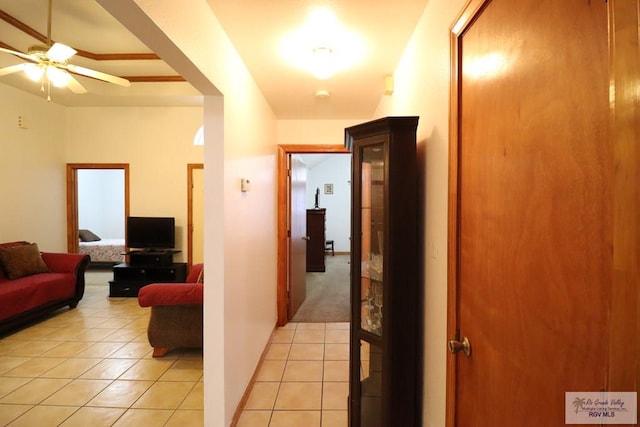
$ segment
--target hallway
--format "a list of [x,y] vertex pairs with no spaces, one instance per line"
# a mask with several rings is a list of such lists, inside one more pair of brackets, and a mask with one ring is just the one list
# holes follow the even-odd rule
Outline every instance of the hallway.
[[349,323],[290,323],[275,331],[264,361],[258,372],[254,385],[238,423],[236,427],[347,427],[347,416],[349,341]]

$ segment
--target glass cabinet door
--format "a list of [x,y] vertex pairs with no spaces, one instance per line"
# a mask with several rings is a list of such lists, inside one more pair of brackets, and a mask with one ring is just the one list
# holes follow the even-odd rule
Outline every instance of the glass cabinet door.
[[352,165],[351,235],[352,239],[350,291],[351,303],[349,377],[349,427],[421,427],[420,366],[422,359],[421,347],[420,312],[421,297],[418,266],[418,233],[416,135],[418,117],[414,116],[382,118],[345,129],[345,145],[353,152]]
[[384,244],[383,240],[384,230],[384,155],[383,144],[366,146],[362,148],[361,181],[361,222],[362,226],[360,248],[361,246],[361,277],[360,281],[361,299],[361,328],[366,331],[378,336],[382,336],[383,314],[383,300]]

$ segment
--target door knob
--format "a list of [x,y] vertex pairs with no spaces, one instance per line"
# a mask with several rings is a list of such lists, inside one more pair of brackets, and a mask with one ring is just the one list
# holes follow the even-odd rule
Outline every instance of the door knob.
[[310,237],[308,236],[303,236],[302,239],[308,241],[310,240]]
[[466,356],[469,357],[471,353],[471,346],[469,341],[467,337],[463,337],[462,342],[455,340],[450,340],[448,343],[448,347],[449,351],[453,354],[463,351]]

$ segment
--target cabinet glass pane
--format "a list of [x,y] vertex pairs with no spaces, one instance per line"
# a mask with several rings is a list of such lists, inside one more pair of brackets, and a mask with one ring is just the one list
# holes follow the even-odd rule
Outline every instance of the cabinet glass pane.
[[361,181],[361,222],[362,226],[361,235],[361,277],[360,281],[361,313],[361,328],[378,336],[382,336],[383,314],[383,276],[384,268],[383,255],[384,209],[384,153],[382,145],[373,145],[362,148]]
[[361,404],[360,425],[370,427],[376,427],[381,425],[382,387],[382,350],[374,344],[361,340],[360,381],[361,398],[360,400]]

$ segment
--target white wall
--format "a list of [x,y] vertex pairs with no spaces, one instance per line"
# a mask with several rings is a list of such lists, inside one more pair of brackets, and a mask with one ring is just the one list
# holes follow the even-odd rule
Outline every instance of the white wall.
[[424,257],[423,262],[425,274],[424,283],[425,291],[424,302],[425,320],[424,343],[425,350],[423,426],[436,427],[445,425],[446,358],[447,290],[447,207],[450,63],[449,28],[465,4],[465,0],[430,0],[395,73],[395,90],[392,96],[384,97],[376,112],[376,117],[395,115],[419,115],[418,140],[421,156],[420,163],[425,165],[424,179],[425,185],[424,204]]
[[[36,242],[41,250],[50,251],[66,251],[66,206],[64,145],[66,133],[64,108],[37,96],[30,95],[0,83],[0,205],[2,209],[0,224],[0,242],[23,240]],[[18,116],[21,116],[26,124],[26,129],[18,127]]]
[[125,239],[125,211],[124,206],[125,198],[124,185],[125,187],[124,171],[115,169],[81,169],[77,171],[78,213],[78,221],[79,229],[88,229],[103,239]]
[[[325,226],[326,240],[334,240],[334,251],[339,252],[350,252],[351,218],[351,154],[330,154],[324,160],[309,168],[307,172],[306,209],[314,209],[316,188],[320,189],[319,202],[319,208],[326,208]],[[324,194],[324,184],[333,184],[333,194]],[[309,156],[316,155],[302,155],[303,160]]]
[[[122,21],[145,43],[152,46],[176,70],[187,77],[202,74],[207,82],[188,80],[205,93],[205,155],[205,265],[206,269],[204,359],[206,412],[205,421],[206,426],[228,426],[276,324],[276,124],[274,116],[206,2],[201,0],[173,1],[100,0],[100,4]],[[240,191],[240,178],[250,178],[252,191],[244,194]],[[200,88],[211,82],[223,96],[205,92]]]

